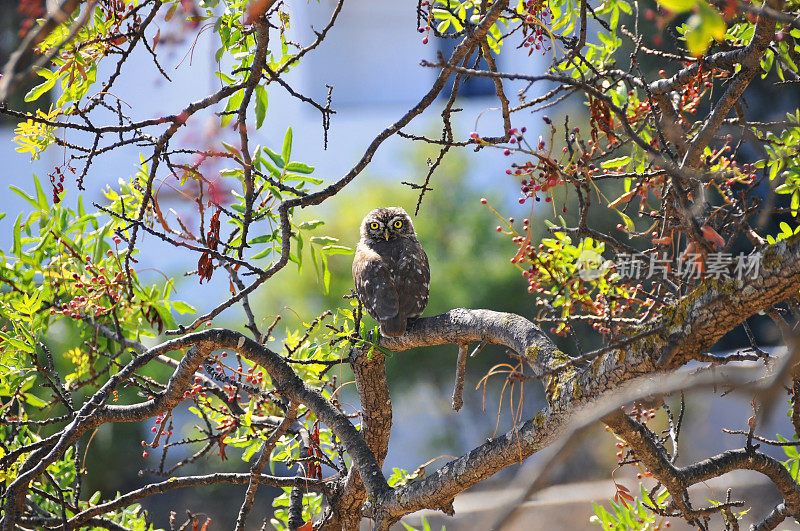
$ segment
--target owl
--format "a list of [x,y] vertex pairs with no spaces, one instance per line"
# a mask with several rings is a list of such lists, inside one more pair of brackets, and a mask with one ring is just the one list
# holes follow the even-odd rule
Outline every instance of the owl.
[[402,207],[385,207],[372,210],[362,221],[359,241],[356,250],[352,269],[357,296],[369,314],[380,323],[380,330],[383,335],[396,337],[405,334],[408,320],[420,316],[428,303],[430,280],[430,271],[427,256],[417,238],[411,219]]

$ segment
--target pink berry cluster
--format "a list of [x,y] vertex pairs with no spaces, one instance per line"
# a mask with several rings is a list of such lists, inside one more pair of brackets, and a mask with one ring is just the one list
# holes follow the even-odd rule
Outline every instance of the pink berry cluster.
[[[184,400],[189,398],[192,396],[199,396],[202,398],[206,398],[206,393],[203,389],[203,379],[200,375],[196,375],[193,380],[193,384],[188,390],[184,392],[183,398]],[[198,367],[198,372],[202,372],[202,367]]]
[[552,25],[552,13],[548,8],[546,4],[546,0],[528,0],[525,4],[526,13],[523,29],[524,40],[522,46],[530,49],[528,55],[532,54],[534,50],[541,50],[544,52],[551,50],[552,46],[545,44],[544,39],[545,34],[544,27]]
[[[426,34],[422,40],[422,44],[426,45],[429,41],[429,36],[431,28],[429,24],[425,24],[418,27],[418,32]],[[423,0],[420,4],[420,8],[428,6],[431,3],[427,0]]]
[[[228,356],[227,352],[223,351],[222,353],[215,356],[212,361],[207,361],[204,366],[209,377],[224,383],[223,388],[227,395],[229,402],[235,399],[237,391],[241,390],[254,395],[258,395],[262,393],[261,385],[264,379],[264,372],[260,369],[256,374],[256,366],[252,366],[244,372],[241,356],[237,354],[238,369],[228,368],[222,360]],[[227,374],[226,368],[238,376],[236,380]],[[245,383],[241,382],[241,375],[245,376]]]
[[[95,315],[93,316],[107,315],[118,301],[124,288],[126,279],[123,271],[109,271],[105,265],[93,264],[91,255],[86,255],[81,261],[83,271],[79,273],[74,271],[71,275],[72,287],[70,291],[73,295],[71,300],[49,310],[51,315],[61,314],[76,319],[86,316]],[[116,254],[110,248],[106,253],[109,259]],[[115,243],[120,239],[115,235]]]
[[429,41],[430,26],[426,24],[425,26],[421,26],[417,29],[419,33],[425,33],[425,37],[421,40],[423,44],[427,44]]
[[[512,145],[512,148],[517,145],[521,145],[521,143],[524,139],[524,134],[527,130],[525,126],[520,129],[513,128],[509,130],[509,138],[508,142]],[[512,153],[511,149],[507,148],[504,151],[504,155],[508,156]]]
[[[171,421],[169,427],[164,427],[171,413],[159,414],[154,420],[154,424],[150,430],[154,435],[153,441],[149,443],[143,440],[141,441],[141,445],[144,449],[142,453],[142,458],[147,458],[149,455],[147,448],[158,448],[160,444],[159,441],[163,435],[168,443],[170,437],[173,435],[172,425]],[[147,400],[153,400],[154,396],[149,396]]]
[[[506,170],[506,174],[521,177],[521,196],[518,202],[523,204],[530,199],[541,202],[540,191],[544,197],[544,202],[549,202],[553,199],[547,192],[556,187],[565,184],[558,172],[558,166],[553,163],[549,163],[547,158],[540,158],[538,163],[528,161],[523,164],[512,163],[510,168]],[[525,140],[523,134],[527,131],[523,126],[518,133],[514,128],[510,143],[521,145]],[[544,141],[540,135],[535,147],[539,151],[543,151],[546,146]],[[552,122],[545,115],[544,120],[548,125]],[[529,145],[525,141],[528,151],[533,151]],[[510,155],[509,150],[505,150],[503,154]]]

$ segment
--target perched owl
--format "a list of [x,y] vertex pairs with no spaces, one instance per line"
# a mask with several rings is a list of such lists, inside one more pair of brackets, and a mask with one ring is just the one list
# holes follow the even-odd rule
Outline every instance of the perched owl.
[[381,333],[386,336],[400,336],[405,333],[408,319],[420,316],[427,305],[429,295],[430,271],[427,256],[417,238],[410,218],[402,207],[385,207],[373,210],[363,219],[360,230],[360,240],[357,246],[352,269],[357,295],[369,314],[380,323]]

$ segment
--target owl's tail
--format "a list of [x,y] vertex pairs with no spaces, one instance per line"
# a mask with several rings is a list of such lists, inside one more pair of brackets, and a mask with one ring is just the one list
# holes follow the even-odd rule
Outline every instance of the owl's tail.
[[407,317],[399,315],[391,319],[385,320],[380,323],[380,330],[382,335],[389,337],[397,337],[401,336],[405,333],[407,325]]

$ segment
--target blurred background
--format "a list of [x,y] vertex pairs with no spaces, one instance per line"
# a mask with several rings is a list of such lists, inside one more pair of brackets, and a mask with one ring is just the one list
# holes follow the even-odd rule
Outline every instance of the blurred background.
[[[308,55],[287,79],[296,91],[323,103],[331,86],[333,115],[326,150],[320,112],[290,96],[280,86],[270,85],[267,118],[251,142],[279,149],[288,125],[294,132],[293,159],[317,167],[314,175],[330,183],[354,166],[374,136],[412,107],[429,88],[438,71],[420,66],[419,62],[452,50],[452,42],[422,44],[412,3],[348,0],[323,45]],[[533,317],[536,311],[520,272],[508,262],[517,250],[510,240],[496,232],[497,218],[479,202],[483,196],[504,215],[532,218],[534,230],[542,233],[542,218],[553,214],[518,205],[519,182],[504,173],[515,157],[504,157],[500,149],[450,151],[435,174],[413,223],[432,264],[431,296],[426,316],[458,307],[485,308]],[[502,349],[488,346],[468,363],[463,410],[455,414],[450,408],[456,349],[454,345],[395,354],[386,362],[395,413],[385,473],[396,467],[411,471],[437,456],[459,456],[495,433],[503,434],[513,426],[508,391],[501,400],[502,376],[490,381],[485,395],[475,386],[492,366],[509,360]],[[161,77],[148,54],[132,55],[114,89],[134,120],[174,112],[220,87],[213,71],[226,67],[215,62],[216,34],[187,26],[176,18],[158,23],[162,33],[157,54],[172,83]],[[570,457],[550,472],[549,483],[508,520],[509,529],[589,529],[593,502],[604,502],[614,494],[611,472],[616,468],[615,438],[598,426],[573,444]],[[299,217],[325,220],[324,233],[353,248],[362,217],[375,206],[400,205],[413,214],[419,193],[401,181],[421,184],[437,149],[395,136],[383,144],[365,171],[339,195]],[[326,295],[309,266],[299,275],[291,263],[250,299],[260,326],[266,327],[280,314],[283,320],[273,334],[280,340],[283,330],[311,320],[325,310],[346,305],[342,298],[351,289],[350,256],[331,256],[331,287]],[[150,425],[103,425],[87,448],[87,493],[98,489],[109,495],[158,479],[146,471],[156,466],[157,455],[142,459],[140,443]],[[414,515],[407,522],[418,526],[422,516],[449,529],[488,529],[530,482],[541,460],[536,456],[456,498],[456,519],[434,514]],[[721,434],[720,427],[742,429],[751,409],[746,399],[688,395],[682,463],[742,445],[741,437]],[[139,261],[142,278],[163,284],[164,278],[177,278],[178,297],[203,312],[211,308],[229,287],[222,273],[200,286],[195,276],[183,277],[195,260],[144,234]],[[212,529],[226,529],[237,513],[245,487],[226,487],[176,491],[144,501],[156,527],[166,527],[170,511],[206,513],[213,518]],[[474,79],[461,89],[455,123],[457,137],[500,135],[503,127],[490,81]],[[14,122],[0,121],[0,182],[33,191],[32,171],[46,184],[49,173],[66,159],[63,151],[52,147],[37,162],[13,150]],[[136,147],[127,147],[97,157],[85,180],[84,202],[104,202],[100,189],[133,175],[140,160]],[[336,2],[289,2],[291,41],[306,43],[326,24]],[[776,92],[757,82],[748,96],[749,112],[763,121],[778,118],[800,98],[797,89]],[[193,117],[172,145],[211,145],[223,138],[238,143],[236,132],[219,129],[219,118],[210,113]],[[538,114],[525,111],[514,117],[513,127],[526,127],[531,139],[541,134],[543,113],[562,125],[565,114],[575,126],[587,122],[582,105],[570,100]],[[774,503],[774,496],[755,475],[743,475],[719,485],[708,484],[702,498],[721,499],[729,485],[744,498],[757,488],[764,505],[753,509],[756,518]],[[497,63],[500,71],[534,73],[545,71],[551,56],[519,50],[509,43]],[[16,0],[0,0],[0,59],[4,62],[17,41]],[[12,193],[0,193],[0,248],[8,244],[13,222],[25,208]],[[214,455],[197,460],[185,473],[248,470],[233,447],[224,464]],[[438,138],[441,128],[439,113],[450,93],[444,92],[437,103],[405,131]],[[513,395],[526,420],[544,405],[540,383],[531,381]],[[192,208],[165,175],[159,192],[176,212],[188,215]],[[249,522],[255,530],[270,512],[269,500],[276,493],[262,487]],[[242,329],[243,316],[236,307],[218,316],[213,325]],[[792,433],[782,411],[776,411],[762,434]],[[75,346],[76,336],[66,326],[50,341],[63,352]],[[761,343],[772,344],[778,339],[770,327],[751,322]],[[733,332],[718,346],[722,351],[747,345],[744,336]],[[613,476],[636,492],[638,482],[628,466]],[[505,91],[512,100],[524,84],[504,81]],[[75,203],[78,190],[67,180],[67,203]],[[595,337],[580,338],[585,352],[599,345]],[[599,228],[617,225],[617,218],[595,220]],[[532,87],[529,99],[547,91],[548,85]],[[231,193],[221,176],[217,181],[220,195]],[[208,178],[223,168],[210,165],[202,169]],[[102,80],[114,63],[106,61],[97,77]],[[561,348],[574,353],[574,343],[564,338]],[[69,142],[86,142],[79,134],[68,132]],[[431,471],[446,462],[444,458],[428,466]],[[653,73],[664,65],[643,65]],[[344,402],[357,403],[352,391]],[[661,35],[653,25],[651,40]],[[186,435],[192,432],[187,415]]]

